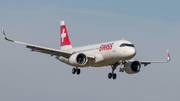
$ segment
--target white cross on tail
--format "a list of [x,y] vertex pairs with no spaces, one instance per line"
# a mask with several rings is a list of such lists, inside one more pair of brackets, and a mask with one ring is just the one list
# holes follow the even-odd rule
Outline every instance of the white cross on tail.
[[62,41],[63,43],[65,36],[66,38],[66,33],[64,33],[65,29],[63,29],[63,31],[61,35]]

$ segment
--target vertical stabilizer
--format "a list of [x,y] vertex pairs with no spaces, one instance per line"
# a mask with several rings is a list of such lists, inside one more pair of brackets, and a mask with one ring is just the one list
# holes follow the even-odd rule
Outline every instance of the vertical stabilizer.
[[72,48],[71,43],[70,43],[67,31],[65,24],[65,21],[61,21],[60,24],[60,38],[61,50],[65,50],[70,49]]

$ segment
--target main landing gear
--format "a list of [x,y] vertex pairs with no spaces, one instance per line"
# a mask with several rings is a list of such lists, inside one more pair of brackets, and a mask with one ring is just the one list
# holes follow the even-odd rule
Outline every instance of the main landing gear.
[[77,68],[73,68],[72,70],[72,74],[78,73],[77,74],[78,76],[81,72],[81,70],[80,69],[76,67]]
[[108,78],[111,79],[111,78],[116,79],[117,76],[115,72],[114,74],[114,71],[119,64],[118,62],[116,63],[112,65],[111,64],[112,71],[113,72],[108,74]]
[[121,62],[116,62],[115,64],[111,65],[112,71],[113,72],[108,74],[108,78],[110,79],[113,78],[111,79],[116,79],[117,76],[115,72],[114,74],[114,71],[118,65],[120,65],[119,72],[124,72],[124,68],[122,68],[123,64],[123,61],[119,61]]

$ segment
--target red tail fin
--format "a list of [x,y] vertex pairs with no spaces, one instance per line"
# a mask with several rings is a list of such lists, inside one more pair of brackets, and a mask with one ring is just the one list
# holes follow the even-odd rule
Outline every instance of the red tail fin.
[[71,49],[72,47],[70,42],[69,39],[67,31],[65,24],[64,20],[63,22],[62,20],[60,23],[60,39],[61,43],[60,41],[61,45],[61,48],[62,50]]

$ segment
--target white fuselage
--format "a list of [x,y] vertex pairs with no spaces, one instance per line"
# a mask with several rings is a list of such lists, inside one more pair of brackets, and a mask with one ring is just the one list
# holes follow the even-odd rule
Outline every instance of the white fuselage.
[[[128,60],[132,58],[136,55],[136,50],[134,46],[131,42],[124,40],[120,40],[116,41],[108,42],[97,44],[85,46],[70,49],[66,50],[69,51],[77,53],[82,53],[87,55],[89,54],[93,55],[92,54],[96,57],[96,61],[90,62],[89,61],[86,65],[80,66],[78,67],[88,67],[86,66],[98,67],[112,65],[121,60]],[[129,46],[124,46],[120,47],[123,43],[133,45],[133,47]],[[70,65],[72,65],[67,62],[63,61],[62,62],[66,63]]]

